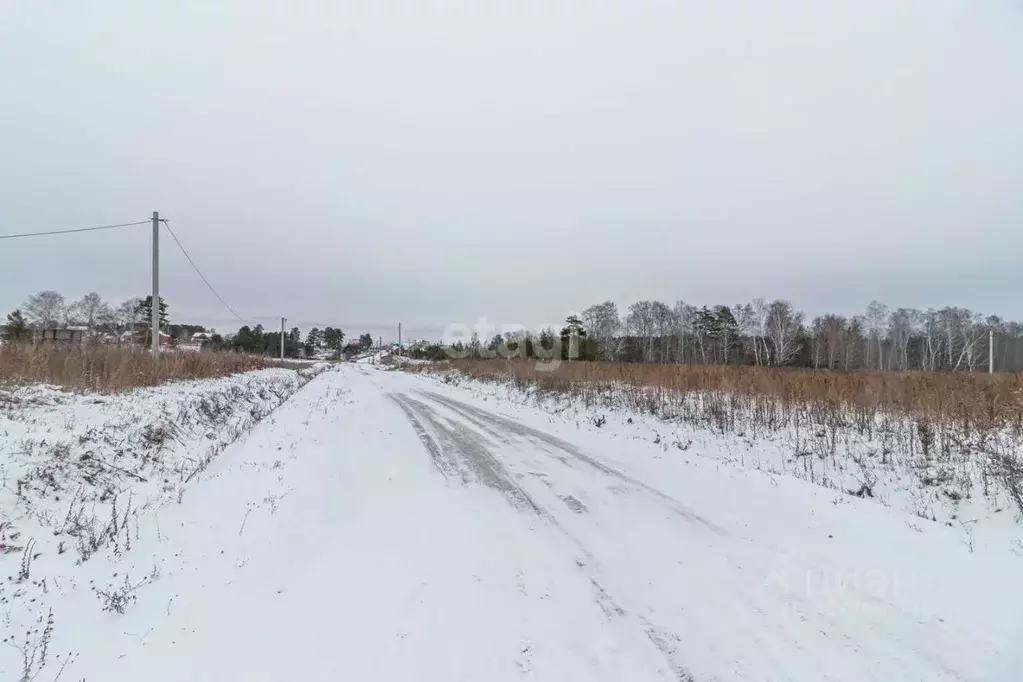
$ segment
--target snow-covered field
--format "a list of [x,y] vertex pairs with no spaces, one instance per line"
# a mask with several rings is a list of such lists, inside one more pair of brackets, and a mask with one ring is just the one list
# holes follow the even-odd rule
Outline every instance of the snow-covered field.
[[[518,396],[350,363],[320,375],[199,469],[193,428],[175,466],[124,467],[148,480],[115,479],[118,489],[148,489],[152,479],[175,481],[184,494],[137,494],[128,528],[115,519],[112,539],[77,566],[74,548],[54,556],[55,536],[22,576],[25,552],[0,556],[9,576],[1,600],[8,640],[0,649],[0,679],[54,680],[69,659],[61,679],[118,680],[678,680],[1016,681],[1023,666],[1023,560],[1006,541],[965,544],[961,528],[926,522],[893,504],[861,499],[752,463],[753,456],[722,457],[695,437],[616,414],[598,428],[582,411],[552,414]],[[694,442],[683,447],[670,441],[683,435]],[[16,539],[21,545],[48,526]]]

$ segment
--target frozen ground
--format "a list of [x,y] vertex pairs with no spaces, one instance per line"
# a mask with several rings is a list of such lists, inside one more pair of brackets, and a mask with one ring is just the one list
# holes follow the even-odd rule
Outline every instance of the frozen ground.
[[[529,406],[511,404],[423,377],[352,364],[324,373],[222,452],[193,480],[183,497],[138,515],[131,550],[103,546],[88,562],[18,581],[19,555],[0,556],[13,578],[4,589],[24,592],[19,601],[4,600],[11,637],[0,658],[0,679],[18,679],[27,660],[29,679],[52,680],[71,655],[63,679],[116,680],[564,680],[957,681],[1018,680],[1023,638],[1023,558],[996,546],[967,549],[958,530],[935,523],[915,527],[913,515],[786,476],[757,471],[628,435],[623,428],[588,428]],[[33,597],[32,617],[44,619],[33,633],[25,619],[24,598]],[[48,641],[46,666],[39,668],[39,645]]]

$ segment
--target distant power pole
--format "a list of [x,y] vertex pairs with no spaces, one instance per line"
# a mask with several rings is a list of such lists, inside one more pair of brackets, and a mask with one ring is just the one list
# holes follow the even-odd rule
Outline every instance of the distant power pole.
[[400,358],[402,351],[402,326],[400,322],[398,324],[398,355]]
[[989,374],[994,374],[994,346],[993,329],[989,329]]
[[151,317],[151,349],[154,356],[158,356],[160,349],[159,326],[160,319],[159,276],[159,228],[160,220],[158,211],[154,211],[152,215],[152,294]]
[[284,361],[285,328],[286,318],[282,317],[281,320],[280,346],[280,359]]

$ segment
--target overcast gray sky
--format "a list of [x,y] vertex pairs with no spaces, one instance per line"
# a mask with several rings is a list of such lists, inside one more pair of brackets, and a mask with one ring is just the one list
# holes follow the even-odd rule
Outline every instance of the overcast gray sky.
[[[415,329],[486,317],[496,322],[535,325],[609,297],[624,306],[639,298],[714,304],[744,301],[756,296],[788,298],[809,313],[861,311],[871,299],[917,307],[956,304],[1023,320],[1023,4],[1017,0],[831,0],[351,0],[326,2],[227,0],[41,2],[0,1],[0,234],[138,220],[160,210],[225,299],[247,318],[285,316],[301,324],[339,324],[351,332],[400,320]],[[0,305],[6,313],[37,289],[56,288],[71,298],[94,289],[112,301],[147,292],[149,276],[148,234],[145,227],[72,236],[0,241]],[[166,239],[162,289],[176,321],[209,321],[224,329],[238,327]]]

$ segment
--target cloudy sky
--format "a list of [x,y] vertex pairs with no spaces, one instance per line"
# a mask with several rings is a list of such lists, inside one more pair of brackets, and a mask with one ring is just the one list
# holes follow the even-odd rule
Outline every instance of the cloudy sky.
[[[0,234],[142,220],[159,209],[222,296],[244,317],[269,325],[282,314],[298,324],[338,324],[353,332],[402,320],[415,331],[486,316],[494,322],[536,325],[608,297],[623,306],[639,298],[730,304],[757,296],[789,298],[809,313],[861,311],[871,299],[917,307],[960,305],[1023,320],[1023,4],[1017,0],[831,0],[349,0],[326,2],[236,0],[22,2],[0,2]],[[113,300],[144,293],[149,285],[149,234],[144,227],[60,237],[0,241],[0,307],[9,311],[33,291],[52,287],[74,298],[92,289]],[[161,286],[175,319],[238,327],[165,235]]]

